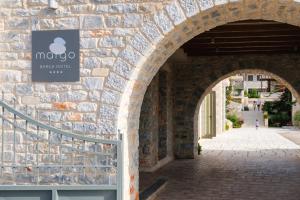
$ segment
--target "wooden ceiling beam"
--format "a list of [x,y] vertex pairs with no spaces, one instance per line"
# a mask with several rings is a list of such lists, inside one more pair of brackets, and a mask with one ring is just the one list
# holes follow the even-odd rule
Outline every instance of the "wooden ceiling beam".
[[276,37],[285,36],[299,36],[300,34],[300,30],[296,30],[298,31],[273,31],[269,32],[265,31],[253,32],[246,32],[248,31],[242,32],[217,32],[213,33],[211,32],[207,32],[202,34],[201,37],[222,38],[227,37],[233,38],[238,37],[267,37],[272,37],[278,36]]
[[262,41],[274,41],[272,42],[281,41],[299,41],[300,39],[300,35],[295,35],[297,36],[271,36],[257,37],[253,36],[249,37],[233,37],[215,38],[207,37],[195,38],[191,40],[188,42],[186,43],[192,43],[196,42],[203,43],[209,43],[213,41],[216,42],[242,42],[257,41],[255,42]]
[[201,54],[199,55],[199,53],[197,52],[189,52],[188,54],[189,56],[216,56],[221,55],[219,56],[226,55],[247,55],[252,54],[250,55],[259,54],[298,54],[299,52],[290,51],[282,50],[275,50],[273,51],[236,51],[226,52],[201,52]]
[[242,21],[231,23],[221,26],[215,28],[197,36],[185,44],[183,46],[185,52],[189,55],[197,56],[206,55],[221,55],[246,54],[267,53],[265,54],[274,53],[299,53],[300,41],[300,28],[294,26],[272,21],[252,20],[248,20],[246,21]]
[[299,46],[300,48],[300,41],[291,42],[289,41],[285,41],[281,42],[250,42],[232,43],[213,43],[215,44],[209,43],[198,43],[188,44],[184,45],[184,48],[207,48],[226,47],[249,47],[253,46],[268,47],[286,46],[295,47]]

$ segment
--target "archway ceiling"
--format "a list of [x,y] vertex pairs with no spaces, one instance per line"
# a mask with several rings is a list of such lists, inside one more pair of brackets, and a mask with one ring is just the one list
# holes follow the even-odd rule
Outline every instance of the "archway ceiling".
[[247,20],[245,21],[239,21],[220,26],[203,33],[195,37],[182,46],[185,52],[190,56],[226,55],[241,54],[267,54],[290,53],[300,53],[300,28],[295,26],[273,21],[251,20]]

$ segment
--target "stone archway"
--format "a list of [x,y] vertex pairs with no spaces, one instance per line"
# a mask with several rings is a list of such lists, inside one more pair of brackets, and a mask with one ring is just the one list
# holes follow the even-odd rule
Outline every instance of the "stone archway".
[[300,78],[296,73],[292,75],[290,71],[298,72],[300,67],[298,63],[300,60],[297,55],[244,55],[242,56],[215,56],[196,58],[189,64],[182,65],[176,70],[176,74],[174,80],[180,87],[174,89],[176,96],[176,101],[181,102],[174,106],[175,120],[174,129],[176,149],[174,153],[176,158],[193,158],[195,151],[193,131],[195,131],[194,122],[194,116],[199,100],[203,98],[215,83],[225,77],[237,71],[250,70],[257,70],[266,71],[273,75],[287,85],[287,86],[297,98],[297,93],[300,91],[298,78]]
[[[122,96],[118,118],[118,128],[125,133],[124,148],[124,194],[125,199],[133,199],[137,198],[138,184],[138,154],[137,150],[138,144],[138,136],[137,134],[140,109],[144,94],[148,85],[160,67],[174,51],[191,38],[216,26],[240,20],[253,19],[261,19],[278,21],[298,26],[297,10],[300,10],[300,3],[293,1],[289,1],[283,2],[278,0],[252,1],[236,1],[232,2],[222,1],[217,1],[214,3],[211,1],[203,1],[184,0],[180,1],[171,1],[159,12],[153,15],[153,20],[144,23],[140,29],[140,33],[133,39],[131,46],[127,46],[125,50],[120,53],[120,61],[123,59],[135,67],[126,86]],[[194,97],[199,99],[199,94],[195,94]],[[296,85],[295,90],[299,89]],[[196,105],[190,107],[196,107]]]
[[[237,70],[230,72],[229,73],[218,78],[203,92],[197,104],[194,116],[194,142],[195,148],[198,143],[199,135],[198,125],[198,121],[200,106],[204,99],[207,94],[209,94],[213,87],[215,86],[221,81],[237,74],[244,74],[242,73],[251,74],[261,74],[266,75],[271,77],[288,88],[288,89],[296,99],[298,102],[299,100],[299,94],[288,81],[282,78],[278,75],[268,71],[260,69],[240,69],[242,70]],[[193,149],[195,150],[194,154],[196,154],[196,148]]]

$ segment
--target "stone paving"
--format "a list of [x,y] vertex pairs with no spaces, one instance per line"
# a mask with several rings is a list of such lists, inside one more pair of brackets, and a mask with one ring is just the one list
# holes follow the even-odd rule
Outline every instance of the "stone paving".
[[263,112],[261,111],[257,111],[258,110],[254,111],[242,111],[241,114],[243,121],[244,119],[244,124],[241,126],[245,128],[255,127],[256,122],[256,118],[259,122],[259,126],[262,127],[264,126]]
[[169,178],[167,187],[157,196],[156,200],[211,200],[230,200],[237,199],[242,200],[246,199],[265,200],[275,200],[279,199],[292,200],[300,200],[300,191],[299,187],[300,183],[300,146],[281,136],[280,134],[289,131],[285,129],[271,129],[261,128],[257,131],[253,128],[243,128],[224,133],[213,139],[207,139],[200,141],[203,148],[202,154],[193,160],[176,160],[154,174],[146,174],[145,178],[149,179],[159,176],[164,176]]

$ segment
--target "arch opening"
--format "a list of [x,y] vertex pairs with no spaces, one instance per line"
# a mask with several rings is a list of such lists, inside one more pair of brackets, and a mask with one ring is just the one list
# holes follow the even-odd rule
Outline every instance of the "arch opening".
[[[233,127],[232,122],[228,119],[228,115],[230,116],[234,115],[240,118],[242,122],[241,127],[255,127],[255,119],[259,119],[258,125],[266,128],[276,126],[273,121],[269,122],[271,117],[273,117],[269,110],[264,104],[273,104],[280,101],[284,93],[291,94],[291,105],[290,110],[283,110],[289,113],[288,123],[285,122],[278,126],[287,125],[296,125],[296,123],[293,119],[295,118],[295,114],[299,109],[298,93],[288,82],[277,75],[261,69],[245,69],[241,70],[237,70],[224,75],[214,82],[202,94],[195,111],[194,122],[194,146],[197,147],[201,138],[211,138],[223,133]],[[247,95],[254,90],[255,90],[259,96]],[[254,116],[248,117],[252,114],[251,111],[255,111]],[[213,114],[213,120],[208,116]],[[195,149],[195,154],[197,154],[197,149]],[[232,101],[233,105],[229,105]]]
[[[128,185],[132,185],[136,189],[138,184],[137,173],[138,171],[136,167],[138,162],[138,152],[132,149],[137,149],[138,139],[137,135],[138,125],[138,120],[143,97],[150,82],[159,69],[170,55],[183,43],[198,34],[205,31],[199,27],[188,35],[184,35],[176,45],[168,39],[161,41],[161,46],[159,47],[159,45],[155,47],[155,52],[150,55],[144,63],[146,63],[143,68],[140,68],[134,71],[133,78],[127,86],[125,92],[127,95],[122,97],[121,106],[122,108],[119,113],[118,122],[118,127],[126,133],[128,137],[125,143],[125,157],[129,158],[125,165],[125,174],[130,174],[135,177],[133,181],[125,180],[126,181],[132,182]],[[238,69],[240,67],[252,69],[257,65],[261,65],[265,66],[271,64],[265,62],[263,58],[265,54],[260,55],[256,55],[248,61],[244,60],[244,56],[241,56],[235,63],[228,66],[231,70]],[[212,24],[207,26],[206,30],[210,27],[214,27],[221,24],[224,24],[230,21],[236,21],[237,17],[221,22]],[[199,94],[203,92],[206,88],[200,87],[200,92],[195,90],[192,99],[196,96],[199,98]],[[179,154],[187,154],[183,157],[194,157],[191,151],[181,153],[179,149]],[[286,55],[281,52],[280,53],[285,60],[290,56],[294,58],[298,56],[294,55]],[[190,147],[193,153],[194,146],[189,143],[183,143],[182,146]],[[169,46],[166,52],[156,51],[156,49],[164,50],[166,48],[160,48],[165,45]],[[268,54],[269,59],[279,59],[272,54]],[[272,17],[263,17],[259,16],[254,18],[261,19],[272,19]],[[249,19],[252,17],[246,16],[237,18],[239,19]],[[191,18],[196,21],[200,19],[198,15]],[[286,75],[285,72],[280,71],[280,73],[285,79]],[[196,108],[197,102],[195,105],[194,100],[189,102]],[[280,21],[286,21],[279,18],[273,18],[273,20]],[[146,72],[151,72],[152,75],[143,76]],[[227,59],[233,59],[231,55],[226,55]],[[217,7],[209,10],[209,12],[215,11]],[[188,113],[193,112],[188,109],[184,112]],[[176,27],[176,30],[183,25],[184,23]],[[295,23],[289,20],[289,24],[295,24]],[[189,126],[193,126],[193,123],[189,122]],[[277,62],[276,66],[281,66]],[[294,86],[298,91],[298,86]],[[174,33],[176,36],[176,32],[174,28]],[[222,59],[227,60],[224,56]],[[129,144],[131,148],[127,148]],[[263,67],[258,67],[263,70]],[[269,71],[274,72],[274,69]],[[173,128],[178,130],[178,127]]]

